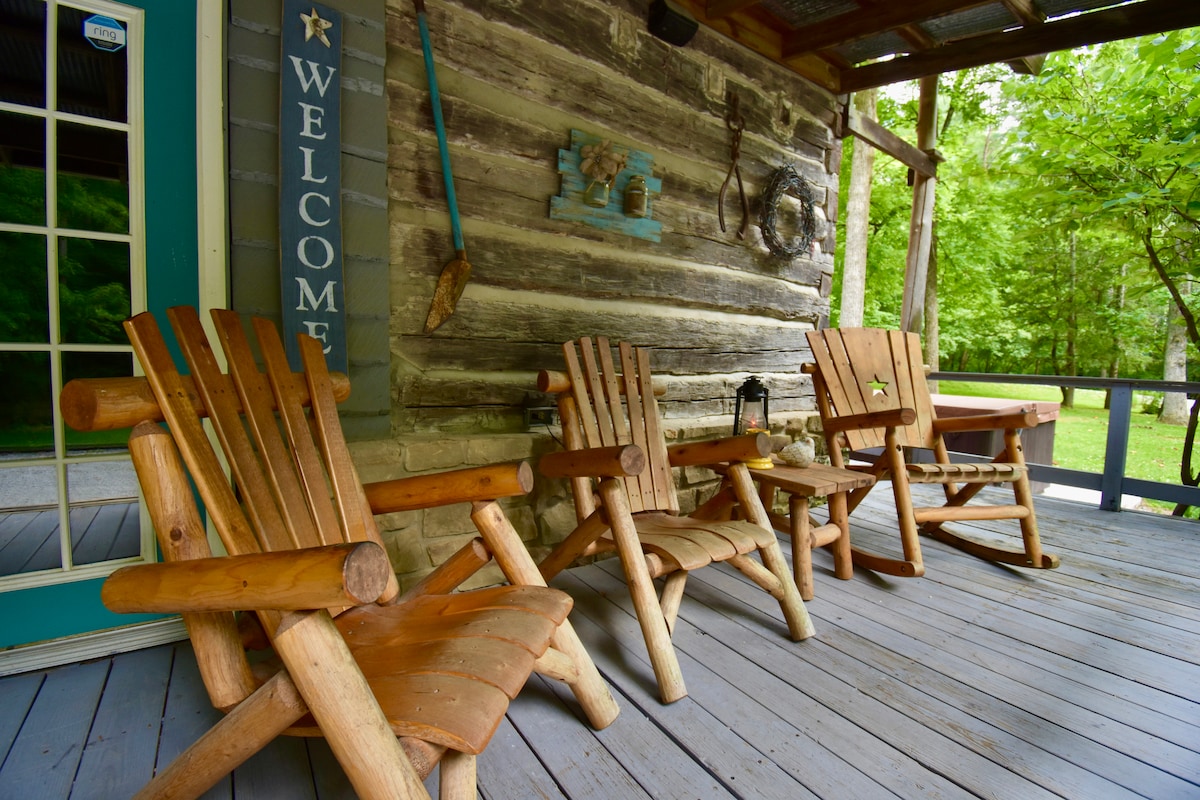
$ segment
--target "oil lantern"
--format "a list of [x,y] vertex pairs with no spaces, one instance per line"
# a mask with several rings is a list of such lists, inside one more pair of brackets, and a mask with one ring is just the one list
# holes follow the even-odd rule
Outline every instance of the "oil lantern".
[[[768,412],[768,391],[757,376],[751,376],[737,389],[735,403],[734,435],[762,432],[769,433]],[[752,468],[762,469],[771,468],[770,458],[749,460],[746,464]]]

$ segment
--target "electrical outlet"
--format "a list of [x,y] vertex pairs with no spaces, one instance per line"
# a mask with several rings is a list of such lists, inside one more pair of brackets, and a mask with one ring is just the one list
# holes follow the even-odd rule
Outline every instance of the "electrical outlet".
[[551,406],[549,407],[528,407],[524,409],[524,418],[525,426],[527,430],[537,427],[544,426],[553,426],[558,424],[558,418],[557,409]]

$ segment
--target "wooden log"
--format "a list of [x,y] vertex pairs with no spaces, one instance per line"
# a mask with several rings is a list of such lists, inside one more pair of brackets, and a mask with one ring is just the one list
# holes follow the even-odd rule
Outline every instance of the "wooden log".
[[999,520],[1006,519],[1024,519],[1030,517],[1030,510],[1024,506],[1014,505],[977,505],[975,506],[920,508],[914,509],[914,518],[918,524],[936,521]]
[[733,437],[675,445],[668,448],[668,453],[671,466],[697,466],[724,462],[766,458],[770,455],[771,449],[770,436],[765,433],[754,433]]
[[599,489],[603,504],[609,516],[618,553],[657,682],[661,698],[664,703],[670,703],[685,697],[687,692],[678,660],[671,641],[671,636],[644,558],[634,523],[626,500],[624,486],[617,479],[611,478],[601,482]]
[[[573,664],[574,679],[567,681],[593,727],[599,731],[611,724],[619,714],[619,708],[612,694],[568,620],[564,620],[551,638],[551,646],[563,653]],[[471,517],[508,580],[514,585],[545,586],[546,582],[510,521],[495,502],[474,503]]]
[[[799,591],[773,531],[770,521],[755,489],[753,481],[746,466],[741,463],[735,463],[730,466],[728,474],[743,513],[753,522],[768,531],[772,532],[768,544],[759,548],[759,553],[765,568],[778,583],[777,592],[767,589],[779,600],[792,640],[799,641],[815,635],[815,628],[800,596]],[[755,577],[758,565],[747,567],[743,564],[739,569],[743,569],[749,577],[757,582],[760,578]],[[730,563],[737,566],[737,562],[731,558]],[[738,555],[735,559],[746,558]]]
[[535,671],[547,677],[567,683],[573,683],[579,679],[579,672],[573,661],[560,651],[552,647],[536,660],[534,667]]
[[681,604],[689,572],[685,570],[677,570],[667,575],[660,599],[660,604],[664,618],[667,623],[668,631],[673,635],[675,625]]
[[624,477],[638,475],[645,469],[646,457],[644,451],[635,445],[617,445],[609,447],[562,451],[546,454],[539,461],[538,471],[548,477],[556,478],[579,477]]
[[[188,481],[171,437],[158,424],[143,422],[135,426],[129,444],[131,455],[164,558],[168,562],[187,562],[211,557],[205,527],[199,516]],[[254,691],[256,684],[241,644],[241,638],[231,613],[184,613],[183,616],[204,683],[214,707],[225,711],[239,703]]]
[[551,580],[563,570],[567,568],[578,558],[583,555],[592,554],[590,549],[599,537],[609,530],[609,526],[605,514],[600,511],[593,511],[564,539],[558,544],[550,555],[541,562],[539,570],[545,580]]
[[454,503],[496,499],[524,495],[533,489],[534,481],[532,469],[528,463],[523,462],[491,465],[369,483],[362,486],[373,513],[378,514],[429,508]]
[[280,671],[249,698],[232,710],[217,724],[155,776],[153,780],[134,796],[135,800],[152,800],[199,797],[219,780],[260,750],[309,710],[286,672]]
[[1017,413],[980,415],[939,418],[933,422],[935,431],[942,433],[961,431],[996,430],[1034,428],[1039,424],[1036,409]]
[[[161,422],[164,416],[145,377],[76,378],[64,386],[59,401],[64,421],[75,430],[84,431],[112,430],[132,427],[142,421]],[[195,387],[194,379],[190,375],[181,377],[184,391],[197,416],[207,417],[208,413]],[[349,397],[350,386],[348,377],[341,373],[333,373],[335,398],[340,402]],[[226,377],[226,392],[236,397],[231,378]]]
[[[539,391],[547,393],[560,393],[571,390],[570,377],[565,372],[550,370],[541,370],[538,375],[537,386]],[[668,389],[664,382],[656,380],[652,382],[655,397],[661,397],[667,394]],[[623,396],[625,392],[625,385],[621,382],[618,386],[618,393]]]
[[448,593],[455,590],[479,570],[491,561],[491,554],[483,540],[476,537],[458,550],[439,565],[436,569],[395,599],[393,603],[402,603],[408,600],[427,595]]
[[916,421],[917,417],[915,410],[908,408],[902,408],[875,412],[866,412],[861,414],[845,415],[822,420],[822,427],[826,432],[833,433],[850,430],[869,429],[884,427],[892,427],[909,425]]
[[477,796],[476,780],[477,782],[476,756],[448,749],[442,759],[439,775],[439,800],[474,800]]
[[398,798],[428,798],[428,794],[398,741],[338,630],[327,613],[322,611],[290,615],[281,625],[272,642],[359,797],[365,800],[394,800]]
[[102,598],[107,608],[119,613],[170,613],[184,611],[292,610],[337,607],[373,602],[385,588],[392,569],[385,552],[371,541],[316,548],[132,566],[115,571],[104,584]]

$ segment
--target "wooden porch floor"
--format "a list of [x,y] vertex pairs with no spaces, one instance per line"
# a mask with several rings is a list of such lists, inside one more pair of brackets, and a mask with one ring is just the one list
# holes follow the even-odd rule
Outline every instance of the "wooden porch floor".
[[[1038,499],[1044,545],[1063,559],[1057,572],[1031,572],[990,565],[925,539],[926,578],[896,580],[859,571],[849,583],[833,579],[829,554],[815,553],[817,596],[809,605],[818,636],[800,644],[787,641],[778,606],[730,569],[700,570],[690,581],[675,635],[690,696],[670,706],[660,705],[627,595],[610,562],[568,572],[557,583],[577,598],[572,618],[618,697],[623,713],[611,728],[596,734],[580,721],[569,695],[535,675],[478,765],[480,793],[485,798],[879,798],[1200,798],[1200,527],[1197,523],[1136,513],[1108,513],[1067,501]],[[194,739],[213,719],[186,642],[2,680],[0,688],[0,798],[125,798],[146,780],[156,757],[162,761]],[[246,800],[351,797],[344,777],[323,742],[281,740],[240,768],[206,797]],[[876,491],[873,508],[860,508],[853,520],[856,542],[888,551],[894,541]]]

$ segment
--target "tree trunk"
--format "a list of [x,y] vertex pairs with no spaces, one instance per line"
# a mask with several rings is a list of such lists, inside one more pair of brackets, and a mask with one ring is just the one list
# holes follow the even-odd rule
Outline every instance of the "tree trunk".
[[[844,252],[838,325],[842,327],[862,327],[864,314],[865,280],[868,246],[870,214],[870,202],[875,148],[860,139],[852,142],[851,173],[847,196]],[[873,89],[856,93],[853,98],[856,109],[866,118],[875,121],[877,91]]]
[[[1169,381],[1187,381],[1187,332],[1183,317],[1174,303],[1170,303],[1168,310],[1167,338],[1164,361],[1164,372],[1163,379]],[[1179,392],[1167,392],[1158,418],[1160,422],[1178,425],[1183,425],[1187,423],[1189,411],[1186,394]],[[1181,287],[1182,293],[1189,293],[1189,286],[1185,282]]]

